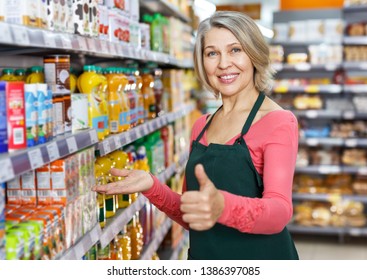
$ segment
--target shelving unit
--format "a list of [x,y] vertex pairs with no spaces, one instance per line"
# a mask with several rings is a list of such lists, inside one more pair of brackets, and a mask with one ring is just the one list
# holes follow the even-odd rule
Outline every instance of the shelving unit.
[[[16,58],[20,60],[26,57],[32,57],[32,64],[35,60],[40,61],[44,55],[51,53],[65,53],[70,54],[76,63],[85,64],[87,60],[96,61],[100,63],[126,60],[130,59],[143,62],[147,61],[154,62],[165,68],[177,68],[184,69],[193,67],[193,61],[186,59],[178,59],[166,53],[161,53],[88,37],[65,33],[56,32],[0,22],[0,50],[2,55]],[[93,146],[100,151],[100,155],[104,156],[115,150],[125,146],[189,114],[196,107],[191,102],[174,111],[166,113],[156,118],[122,133],[111,135],[102,141],[98,141],[96,129],[89,129],[72,134],[66,134],[58,137],[44,144],[11,153],[0,155],[0,183],[6,182],[28,171],[33,170],[48,163],[75,153],[88,147]],[[104,248],[114,237],[132,218],[135,213],[143,208],[148,201],[143,195],[139,195],[137,200],[126,209],[120,209],[114,217],[108,220],[106,225],[102,230],[98,223],[80,238],[75,244],[55,258],[61,260],[75,260],[80,259],[99,241]],[[167,16],[173,16],[186,23],[190,22],[189,18],[176,7],[164,0],[153,0],[145,1],[139,0],[141,13],[145,11],[151,13],[158,12]],[[160,229],[155,233],[151,243],[147,244],[143,252],[142,259],[150,259],[159,246],[172,225],[171,221],[167,219]],[[181,173],[189,153],[180,154],[176,162],[157,175],[158,179],[164,183],[176,173]],[[4,259],[4,251],[0,249],[0,259]],[[3,61],[4,65],[8,62]]]
[[[321,127],[327,123],[347,121],[365,121],[367,117],[366,111],[358,111],[355,107],[339,109],[332,106],[325,106],[327,100],[342,100],[351,102],[354,96],[363,96],[367,93],[366,85],[358,84],[315,84],[295,86],[283,85],[279,83],[273,89],[273,97],[281,99],[286,96],[293,98],[299,95],[317,96],[324,101],[322,108],[316,109],[297,110],[291,104],[287,109],[292,110],[301,125],[308,124],[313,124],[317,127]],[[326,78],[333,81],[335,72],[341,69],[347,73],[364,72],[367,68],[367,62],[353,62],[344,60],[340,63],[313,64],[306,62],[292,64],[284,63],[274,63],[273,68],[277,71],[276,79],[315,79]],[[367,7],[346,7],[342,9],[333,9],[294,11],[283,11],[274,13],[273,22],[281,24],[300,20],[312,20],[341,19],[347,23],[361,21],[366,17]],[[301,135],[299,141],[300,148],[333,150],[334,149],[350,149],[357,148],[364,149],[367,144],[367,139],[358,137],[339,138],[335,137],[305,137]],[[322,41],[305,40],[301,41],[272,41],[271,45],[281,45],[284,49],[284,58],[291,53],[309,53],[308,45],[330,45],[367,45],[366,37],[350,37],[345,35],[334,40],[327,39]],[[349,176],[367,176],[367,166],[350,166],[342,164],[336,165],[316,165],[301,166],[297,166],[295,171],[296,175],[307,175],[311,177],[320,178],[341,174],[345,174]],[[358,228],[344,227],[331,227],[302,226],[292,222],[287,227],[293,234],[338,235],[342,241],[345,236],[366,236],[367,227]],[[363,203],[367,208],[367,195],[336,195],[332,193],[299,193],[295,191],[292,196],[295,205],[302,202],[329,202],[336,197],[343,201],[351,201]]]

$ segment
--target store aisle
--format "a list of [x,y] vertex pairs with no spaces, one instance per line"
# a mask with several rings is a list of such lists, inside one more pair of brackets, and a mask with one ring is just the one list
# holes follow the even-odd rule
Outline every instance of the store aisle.
[[367,239],[349,239],[342,242],[338,241],[337,237],[323,236],[319,237],[313,236],[295,236],[294,240],[301,260],[367,260]]

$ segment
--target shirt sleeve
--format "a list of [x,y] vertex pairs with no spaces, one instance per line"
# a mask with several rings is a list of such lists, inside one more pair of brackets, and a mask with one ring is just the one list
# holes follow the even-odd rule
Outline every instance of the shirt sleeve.
[[[186,229],[189,228],[188,224],[183,221],[182,218],[183,214],[180,209],[181,199],[181,194],[174,192],[166,185],[162,183],[153,175],[152,176],[154,183],[152,187],[147,191],[141,193],[154,205],[160,210],[164,212],[167,216],[173,220],[178,223]],[[190,139],[190,151],[192,144],[193,140],[197,138],[203,126],[205,125],[206,115],[204,115],[197,120],[194,125],[192,131]],[[186,180],[184,176],[184,180],[182,190],[184,193],[186,190]]]
[[264,189],[262,198],[252,198],[235,195],[221,190],[225,201],[225,206],[218,222],[224,225],[235,228],[242,232],[257,234],[272,234],[281,232],[290,220],[293,212],[292,201],[292,189],[294,172],[298,148],[298,128],[297,119],[291,114],[283,118],[273,128],[263,145],[263,158],[264,162],[263,173],[263,177]]

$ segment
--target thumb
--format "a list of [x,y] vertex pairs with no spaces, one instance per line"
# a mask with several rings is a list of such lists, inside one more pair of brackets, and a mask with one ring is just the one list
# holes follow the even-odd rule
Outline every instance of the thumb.
[[197,164],[195,167],[195,175],[199,183],[200,192],[201,191],[203,190],[212,184],[210,179],[208,177],[206,173],[202,164]]
[[110,172],[112,176],[125,177],[129,175],[132,171],[133,170],[126,169],[122,169],[112,168],[111,167]]

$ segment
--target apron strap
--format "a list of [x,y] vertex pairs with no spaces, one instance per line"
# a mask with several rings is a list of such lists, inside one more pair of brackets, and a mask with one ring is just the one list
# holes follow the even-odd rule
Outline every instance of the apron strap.
[[197,138],[196,141],[199,142],[203,135],[204,135],[205,131],[209,126],[215,114],[221,109],[223,105],[221,105],[210,118],[209,120],[200,133]]
[[265,96],[261,91],[254,105],[251,110],[249,115],[242,129],[241,135],[240,136],[235,142],[235,143],[239,143],[242,142],[243,138],[243,137],[248,131],[255,117],[265,98]]

